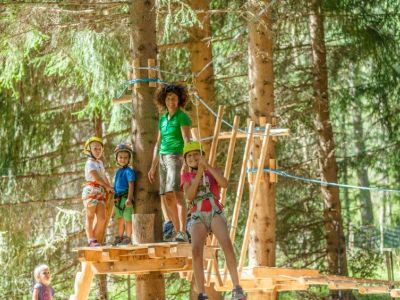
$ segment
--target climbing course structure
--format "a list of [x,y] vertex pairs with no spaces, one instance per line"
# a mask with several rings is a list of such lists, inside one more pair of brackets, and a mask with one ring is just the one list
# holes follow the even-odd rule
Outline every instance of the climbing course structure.
[[[256,128],[253,121],[249,121],[245,129],[239,129],[239,117],[235,116],[232,126],[223,119],[224,107],[220,106],[216,114],[198,95],[194,94],[196,101],[196,105],[203,104],[216,118],[213,137],[202,137],[195,127],[192,131],[193,137],[200,140],[212,139],[211,148],[208,159],[211,165],[215,164],[219,140],[229,139],[229,143],[224,172],[225,177],[229,179],[237,140],[241,138],[246,139],[239,179],[236,188],[235,202],[230,225],[230,238],[234,244],[246,179],[254,182],[254,191],[249,200],[248,214],[239,259],[238,268],[241,285],[246,292],[297,291],[306,290],[313,285],[325,285],[331,290],[358,290],[360,294],[389,294],[393,297],[400,297],[400,289],[395,289],[400,283],[392,281],[363,279],[325,274],[321,274],[318,270],[268,267],[259,266],[255,267],[245,265],[250,236],[250,226],[255,214],[255,196],[261,181],[266,180],[277,184],[277,175],[265,176],[265,171],[272,171],[278,167],[275,160],[268,161],[269,169],[264,169],[266,161],[266,150],[271,139],[289,135],[289,129],[276,128],[270,124],[266,124],[266,119],[260,118],[260,128]],[[98,274],[133,275],[144,274],[156,271],[163,273],[179,273],[181,277],[189,280],[193,280],[192,269],[191,246],[186,243],[142,243],[131,246],[117,247],[106,246],[93,248],[85,247],[76,249],[82,269],[76,276],[75,283],[75,292],[70,299],[82,300],[88,298],[90,291],[90,286],[94,275]],[[214,288],[218,291],[230,291],[233,287],[226,266],[218,261],[218,246],[215,238],[209,238],[205,247],[204,258],[207,262],[206,279],[206,285],[214,284]],[[256,139],[261,140],[261,146],[260,157],[250,157],[251,149]],[[227,189],[221,189],[221,203],[225,204]],[[221,132],[223,122],[231,127],[231,132]],[[119,103],[131,101],[126,98],[113,101]],[[134,82],[155,82],[138,79]],[[254,168],[255,172],[248,172],[249,168]]]

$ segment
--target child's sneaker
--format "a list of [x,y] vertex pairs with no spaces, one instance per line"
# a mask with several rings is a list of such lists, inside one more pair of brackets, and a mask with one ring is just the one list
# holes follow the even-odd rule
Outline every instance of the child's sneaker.
[[114,242],[112,244],[113,246],[117,246],[118,244],[122,242],[123,238],[122,236],[116,236]]
[[131,240],[132,239],[128,237],[124,237],[121,241],[122,242],[118,243],[118,246],[123,246],[130,245],[132,244]]
[[181,231],[177,233],[174,240],[177,242],[188,242],[188,237],[186,233],[186,232]]
[[94,239],[95,240],[90,240],[88,246],[91,247],[97,247],[101,246],[100,243],[96,242],[98,241]]
[[169,242],[173,240],[175,233],[174,227],[173,226],[172,221],[165,221],[163,224],[163,240],[167,242]]
[[209,299],[207,295],[202,293],[199,294],[197,299],[200,300],[208,300]]
[[232,298],[230,299],[235,300],[246,300],[247,298],[244,293],[242,288],[240,286],[236,286],[232,291]]

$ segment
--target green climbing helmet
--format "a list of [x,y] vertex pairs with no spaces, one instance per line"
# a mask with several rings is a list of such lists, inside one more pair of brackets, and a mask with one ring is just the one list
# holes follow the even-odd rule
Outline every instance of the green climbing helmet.
[[187,153],[191,152],[192,151],[199,151],[204,153],[203,148],[200,142],[196,141],[190,141],[184,145],[183,152],[183,156],[185,157]]

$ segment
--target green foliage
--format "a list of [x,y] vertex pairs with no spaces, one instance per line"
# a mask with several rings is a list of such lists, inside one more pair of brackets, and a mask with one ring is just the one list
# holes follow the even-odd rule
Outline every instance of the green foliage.
[[[84,160],[80,153],[82,142],[94,132],[94,120],[102,119],[104,134],[107,138],[105,162],[107,166],[114,166],[112,148],[115,143],[129,139],[131,107],[127,104],[112,107],[111,100],[120,90],[130,63],[128,5],[110,7],[90,6],[85,13],[74,7],[48,6],[40,4],[48,10],[35,6],[24,5],[4,7],[0,24],[0,211],[0,260],[4,275],[0,281],[0,298],[24,299],[32,283],[31,272],[37,263],[48,262],[54,274],[54,285],[60,298],[67,298],[72,290],[73,277],[78,268],[72,248],[84,244],[82,206],[79,201]],[[397,61],[399,40],[398,2],[394,1],[324,1],[325,26],[329,79],[330,115],[335,137],[339,182],[359,185],[359,170],[367,170],[370,186],[398,187],[400,158],[398,150],[400,126],[398,97],[400,68]],[[292,137],[281,139],[276,149],[280,168],[308,178],[318,178],[317,143],[313,121],[313,98],[308,1],[278,1],[270,7],[273,20],[275,88],[275,113],[279,119],[279,127],[290,128]],[[230,121],[239,113],[243,128],[248,114],[248,49],[247,22],[250,17],[246,1],[212,0],[210,6],[214,11],[210,14],[212,33],[210,45],[213,51],[214,83],[217,103],[226,105],[225,118]],[[276,199],[277,221],[277,266],[326,269],[325,253],[326,247],[322,203],[318,186],[280,178]],[[191,41],[190,28],[200,25],[196,12],[184,0],[158,0],[158,44],[178,44],[176,48],[163,49],[159,54],[162,80],[191,82],[189,50],[181,44]],[[366,249],[354,248],[348,255],[349,272],[355,276],[386,277],[381,255],[372,246]],[[371,193],[375,229],[381,221],[384,226],[392,228],[399,225],[399,194]],[[346,236],[361,225],[360,209],[364,195],[354,190],[340,190]],[[168,299],[185,299],[190,286],[172,274],[168,279]],[[127,284],[125,278],[109,276],[109,293],[112,299],[126,299]],[[315,288],[305,293],[282,293],[282,299],[319,299],[327,294],[327,289]],[[239,173],[234,171],[231,176],[231,188],[228,193],[226,212],[230,223]],[[247,193],[246,189],[243,212],[240,216],[235,251],[239,253],[246,219]],[[357,111],[361,117],[363,149],[357,149],[354,118]],[[232,170],[239,170],[243,148],[242,140],[237,146]],[[218,165],[224,165],[227,144],[221,141]],[[355,295],[360,299],[379,299],[371,297]],[[106,14],[114,18],[111,22]]]

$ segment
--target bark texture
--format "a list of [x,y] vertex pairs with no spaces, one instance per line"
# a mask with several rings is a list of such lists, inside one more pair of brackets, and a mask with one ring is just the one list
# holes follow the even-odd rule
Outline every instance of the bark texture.
[[[337,167],[335,155],[335,148],[331,123],[329,113],[328,84],[328,79],[326,57],[326,50],[324,36],[324,19],[322,11],[322,1],[318,0],[312,0],[310,3],[310,31],[312,46],[312,59],[314,78],[314,109],[315,115],[314,124],[317,135],[319,152],[319,164],[321,179],[325,181],[333,182],[337,182]],[[327,248],[328,270],[330,274],[334,274],[347,275],[347,264],[345,246],[345,240],[342,223],[341,206],[338,187],[321,186],[322,197],[324,202],[324,214]]]
[[[200,97],[203,99],[212,107],[215,102],[214,77],[213,59],[211,42],[209,40],[211,36],[210,19],[210,15],[205,13],[198,13],[197,16],[201,25],[189,28],[190,40],[188,46],[191,63],[191,71],[194,77],[194,86]],[[207,109],[200,102],[196,110],[196,106],[194,106],[190,113],[193,127],[198,127],[201,137],[207,137],[213,134],[215,119]],[[194,11],[207,11],[209,8],[209,1],[205,0],[189,0],[188,3]],[[209,287],[204,288],[210,300],[218,300],[222,299],[222,295],[213,288],[213,284]],[[194,287],[194,278],[191,287],[191,299],[197,299],[197,293]],[[203,142],[204,149],[207,154],[209,153],[211,142]]]
[[[133,90],[133,95],[132,136],[135,153],[134,158],[134,167],[137,177],[135,188],[135,212],[139,214],[154,214],[154,236],[156,241],[160,241],[162,235],[161,231],[162,227],[161,210],[160,201],[158,193],[158,186],[150,184],[147,178],[147,173],[151,165],[153,149],[157,132],[157,109],[154,103],[154,98],[155,88],[147,86],[149,84],[143,84],[138,88]],[[132,48],[132,58],[140,60],[140,66],[147,66],[147,59],[156,59],[157,55],[156,36],[156,21],[155,0],[132,0],[130,8],[130,17]],[[165,287],[163,275],[159,272],[155,272],[147,275],[141,275],[136,277],[136,294],[139,299],[149,300],[160,299],[165,299]],[[140,77],[147,77],[147,74],[143,72]]]
[[[249,2],[249,9],[253,11],[254,18],[250,18],[248,25],[249,33],[249,71],[250,93],[250,118],[260,125],[260,117],[264,117],[267,123],[271,123],[274,109],[274,90],[273,53],[273,41],[271,29],[271,21],[269,9],[261,15],[256,15],[260,11],[259,2],[250,0]],[[256,199],[256,210],[252,226],[249,249],[249,264],[252,266],[275,266],[275,256],[276,238],[275,233],[276,223],[275,200],[275,184],[269,182],[269,175],[266,173],[261,183],[258,195]],[[250,163],[250,167],[256,167],[258,158],[260,154],[261,140],[256,138],[251,155],[253,159]],[[248,293],[248,299],[277,299],[277,293]],[[275,144],[271,138],[268,150],[266,165],[270,159],[275,157]],[[249,178],[250,186],[250,193],[254,192],[253,189],[252,177],[251,174]],[[262,1],[263,6],[268,6],[270,1]]]
[[[194,77],[194,86],[198,92],[199,96],[207,102],[211,107],[215,102],[214,75],[212,49],[210,39],[211,35],[210,22],[210,14],[202,13],[197,14],[201,26],[191,27],[189,31],[190,37],[189,48],[191,64],[191,70]],[[202,104],[198,105],[199,123],[199,130],[202,137],[212,136],[215,122],[214,118]],[[188,2],[193,10],[207,11],[209,7],[207,0],[189,0]],[[198,127],[197,122],[197,118],[196,107],[194,106],[191,112],[193,127]],[[205,142],[204,145],[206,153],[209,153],[210,146],[210,142]]]
[[[364,131],[363,133],[361,110],[359,105],[362,104],[355,97],[354,99],[356,106],[352,111],[354,133],[354,137],[356,154],[359,158],[363,158],[363,153],[365,152]],[[363,226],[374,225],[373,207],[371,198],[371,194],[369,190],[360,190],[359,193],[360,210],[361,216],[361,223]],[[361,186],[368,187],[370,186],[368,170],[362,163],[357,165],[357,170],[358,184]]]

